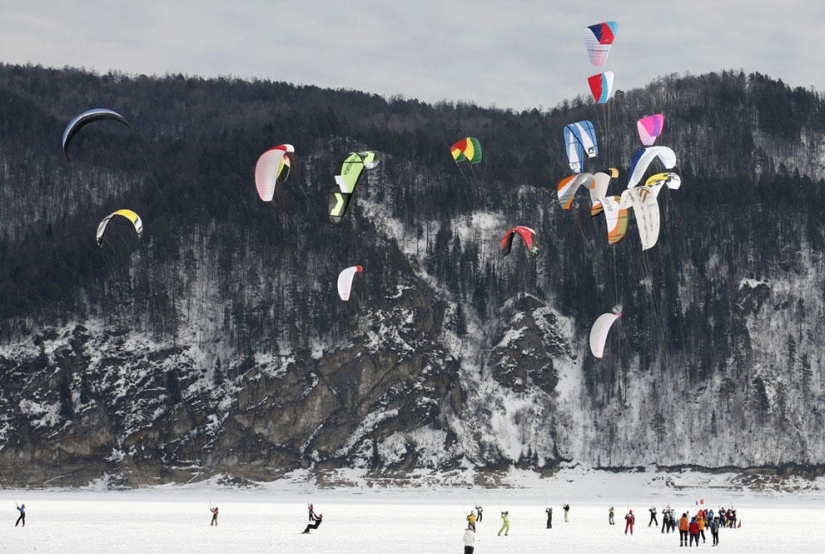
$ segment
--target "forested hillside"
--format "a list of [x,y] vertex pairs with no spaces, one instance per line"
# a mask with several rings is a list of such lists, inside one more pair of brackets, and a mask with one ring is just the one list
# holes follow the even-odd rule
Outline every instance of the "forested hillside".
[[[825,466],[825,440],[822,436],[823,362],[818,344],[825,315],[823,292],[825,105],[819,92],[791,88],[764,75],[736,73],[660,77],[644,89],[619,92],[605,107],[579,97],[547,111],[514,112],[446,102],[432,106],[415,100],[263,81],[135,76],[0,65],[0,469],[6,479],[28,484],[81,484],[105,476],[122,485],[188,480],[220,473],[246,479],[273,479],[292,469],[358,467],[373,475],[402,476],[467,467],[483,475],[514,464],[545,471],[566,460],[601,467],[784,467],[817,471]],[[620,194],[632,154],[640,148],[635,120],[656,111],[667,118],[658,142],[676,151],[682,187],[660,193],[661,233],[654,248],[642,251],[632,214],[626,239],[609,247],[604,217],[590,217],[590,200],[582,190],[569,211],[558,205],[556,184],[570,173],[561,136],[564,125],[586,118],[595,123],[601,151],[590,169],[622,168],[610,191]],[[330,224],[326,207],[337,161],[351,151],[376,150],[381,164],[364,174],[343,222]],[[272,204],[259,200],[252,178],[256,160],[266,148],[285,143],[295,145],[295,164]],[[62,154],[60,137],[71,118],[95,106],[116,110],[132,127],[104,121],[87,127],[72,140],[70,162]],[[146,230],[139,241],[127,222],[113,222],[102,247],[93,240],[98,221],[120,207],[138,212]],[[535,229],[541,253],[531,260],[520,242],[503,258],[500,236],[516,224]],[[593,358],[586,339],[597,316],[621,309],[601,359]],[[467,135],[483,144],[483,162],[473,166],[453,161],[449,146]],[[361,264],[349,302],[339,300],[335,285],[340,270]]]

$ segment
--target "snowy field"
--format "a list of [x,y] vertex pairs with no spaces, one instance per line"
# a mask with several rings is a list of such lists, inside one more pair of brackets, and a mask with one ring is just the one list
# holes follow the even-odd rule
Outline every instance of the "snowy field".
[[[484,520],[478,524],[476,554],[529,553],[552,550],[573,553],[655,553],[679,548],[678,533],[662,534],[659,528],[648,527],[649,509],[654,504],[659,512],[667,502],[678,511],[696,513],[696,500],[703,499],[709,508],[734,506],[742,523],[741,529],[721,529],[719,550],[731,553],[775,552],[818,553],[823,551],[825,503],[818,489],[792,493],[746,493],[700,488],[675,492],[648,481],[618,476],[590,476],[583,479],[551,479],[534,488],[502,489],[323,490],[312,487],[263,487],[253,490],[229,490],[207,485],[192,487],[165,487],[126,492],[0,490],[0,507],[6,522],[0,526],[0,552],[111,554],[158,553],[333,554],[402,552],[415,553],[463,553],[462,539],[466,516],[477,503],[484,507]],[[307,522],[307,501],[313,502],[317,513],[324,514],[323,524],[308,535],[300,534]],[[629,506],[638,517],[634,536],[624,535],[624,516]],[[27,504],[27,527],[13,527],[17,516],[15,502]],[[503,509],[511,514],[510,536],[497,536]],[[210,528],[209,504],[220,507],[219,526]],[[546,529],[545,506],[554,507],[553,529]],[[616,508],[616,526],[608,525],[608,506]],[[571,503],[570,521],[564,524],[562,504]],[[706,529],[707,542],[698,548],[711,548],[711,533]]]

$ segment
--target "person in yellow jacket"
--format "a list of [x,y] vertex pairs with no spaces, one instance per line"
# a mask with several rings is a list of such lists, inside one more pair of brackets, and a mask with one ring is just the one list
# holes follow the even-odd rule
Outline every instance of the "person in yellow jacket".
[[502,526],[498,533],[499,537],[503,531],[506,537],[509,533],[510,523],[509,515],[507,511],[502,511],[501,516],[503,521]]
[[470,514],[466,517],[466,519],[469,525],[469,527],[471,527],[473,531],[476,531],[476,525],[477,518],[475,512],[471,510]]
[[[705,536],[704,531],[706,524],[704,517],[699,517],[698,516],[697,521],[699,525],[699,536],[701,536],[703,544],[705,541]],[[698,536],[697,538],[697,547],[698,545]]]

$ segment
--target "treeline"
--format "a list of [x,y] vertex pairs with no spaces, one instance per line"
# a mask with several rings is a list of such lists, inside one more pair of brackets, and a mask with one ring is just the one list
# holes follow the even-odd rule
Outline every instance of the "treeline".
[[[0,67],[0,161],[3,165],[0,222],[0,315],[4,340],[20,334],[22,325],[51,325],[92,316],[169,337],[208,314],[237,352],[277,349],[280,344],[306,350],[311,337],[333,342],[348,334],[343,314],[392,305],[389,292],[408,281],[415,269],[405,252],[414,241],[422,267],[442,284],[462,307],[454,325],[459,332],[466,331],[466,318],[492,319],[515,292],[528,291],[555,302],[585,333],[595,315],[621,304],[629,308],[621,324],[628,330],[620,366],[639,354],[643,365],[665,372],[684,372],[694,383],[723,366],[737,336],[731,318],[731,290],[742,277],[758,278],[777,270],[792,270],[799,261],[786,246],[790,242],[819,252],[823,245],[821,175],[805,175],[810,155],[801,138],[825,133],[825,108],[819,93],[791,87],[762,75],[733,72],[695,76],[664,76],[643,89],[622,92],[603,107],[578,98],[546,111],[513,112],[460,103],[425,104],[415,100],[265,81],[209,80],[179,75],[153,77],[4,65]],[[662,233],[655,251],[641,252],[632,224],[624,243],[607,247],[603,220],[590,218],[587,202],[577,202],[569,213],[558,208],[556,183],[569,173],[561,139],[564,124],[588,118],[597,126],[602,153],[588,169],[625,168],[639,145],[634,124],[639,117],[656,111],[666,114],[665,131],[658,142],[676,150],[683,188],[662,193]],[[327,222],[326,207],[335,161],[347,151],[362,148],[379,150],[383,164],[360,183],[352,211],[339,227]],[[276,205],[262,203],[255,194],[252,173],[258,155],[273,144],[295,144],[297,164]],[[499,236],[467,231],[483,213],[499,214],[509,224],[526,224],[537,230],[543,253],[532,263],[522,263],[518,249],[505,261],[497,254]],[[132,130],[104,125],[87,128],[72,144],[72,163],[63,160],[59,137],[70,118],[91,107],[113,108],[131,122]],[[92,241],[98,220],[118,207],[130,207],[141,215],[147,232],[139,243],[125,228],[114,227],[112,240],[100,249]],[[379,292],[341,305],[331,286],[343,265],[364,264],[363,287]],[[484,162],[472,168],[454,164],[448,146],[468,135],[479,137],[484,149]],[[403,245],[366,214],[366,202],[375,203],[404,226]],[[621,378],[612,370],[590,370],[594,388]]]

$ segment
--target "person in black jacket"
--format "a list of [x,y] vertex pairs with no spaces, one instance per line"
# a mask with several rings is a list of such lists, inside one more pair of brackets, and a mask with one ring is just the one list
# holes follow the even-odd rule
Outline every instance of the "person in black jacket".
[[213,514],[210,525],[211,526],[215,525],[216,527],[218,524],[218,508],[217,506],[215,507],[210,507],[210,512]]
[[311,514],[314,519],[314,523],[308,524],[302,534],[309,534],[311,529],[318,529],[318,528],[322,522],[323,514],[320,514],[316,517],[314,513]]
[[22,526],[25,527],[25,504],[20,505],[22,506],[17,506],[17,510],[18,510],[20,514],[15,524],[16,528],[20,522],[22,522]]
[[547,517],[547,521],[546,528],[548,529],[552,529],[552,514],[553,512],[552,507],[547,507],[549,508],[546,508]]

